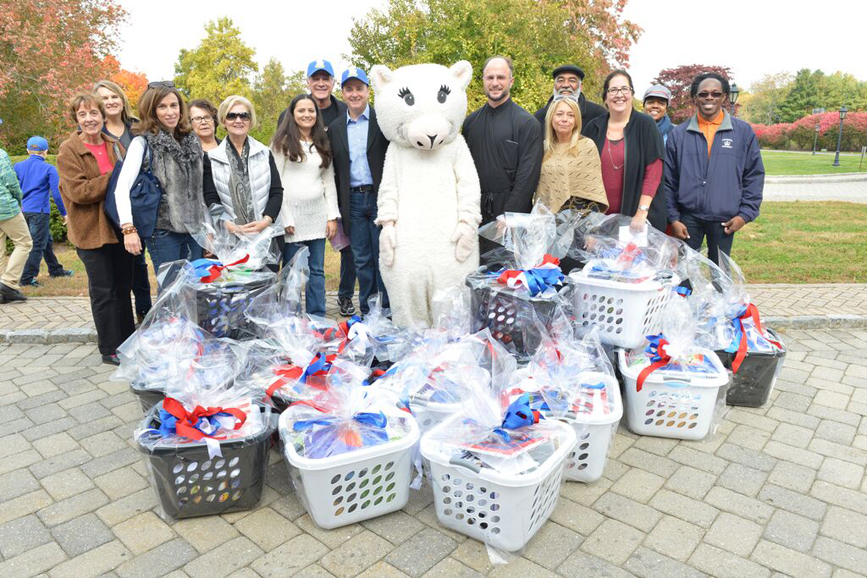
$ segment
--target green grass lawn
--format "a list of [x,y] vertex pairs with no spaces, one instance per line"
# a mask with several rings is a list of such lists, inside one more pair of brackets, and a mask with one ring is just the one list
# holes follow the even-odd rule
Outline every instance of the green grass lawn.
[[[814,156],[810,154],[794,153],[771,151],[762,151],[762,158],[767,175],[798,175],[821,174],[850,173],[859,172],[860,155],[841,155],[840,160],[841,167],[832,166],[835,157],[835,153],[818,153]],[[867,157],[860,171],[867,173]]]

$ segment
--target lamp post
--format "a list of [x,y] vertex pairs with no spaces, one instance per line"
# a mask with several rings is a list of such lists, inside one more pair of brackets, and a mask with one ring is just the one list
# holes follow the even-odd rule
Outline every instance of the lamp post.
[[837,143],[836,154],[834,162],[831,166],[837,167],[841,166],[839,160],[840,156],[841,140],[842,136],[843,122],[848,111],[844,104],[839,110],[840,118],[840,124],[838,132],[838,138]]
[[731,112],[732,116],[736,116],[736,103],[740,92],[735,82],[732,82],[730,87],[729,100],[731,104]]

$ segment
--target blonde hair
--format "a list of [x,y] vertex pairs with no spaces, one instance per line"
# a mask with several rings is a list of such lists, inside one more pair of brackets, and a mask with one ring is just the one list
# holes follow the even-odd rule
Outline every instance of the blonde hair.
[[557,107],[564,102],[573,112],[575,118],[575,122],[569,144],[566,150],[567,154],[576,155],[578,150],[578,143],[581,138],[582,120],[580,109],[577,102],[571,98],[562,98],[553,100],[549,107],[545,117],[544,159],[547,159],[553,152],[557,139],[552,126]]
[[93,92],[97,95],[100,88],[104,88],[112,92],[121,98],[123,106],[121,116],[121,121],[125,124],[131,124],[138,121],[138,118],[133,114],[131,105],[122,88],[114,82],[109,80],[102,80],[93,85]]
[[235,105],[240,104],[246,107],[251,116],[251,122],[250,129],[251,131],[257,127],[257,119],[254,106],[250,100],[245,97],[238,95],[231,95],[224,100],[220,105],[218,111],[218,119],[220,124],[225,125],[226,117],[229,112]]

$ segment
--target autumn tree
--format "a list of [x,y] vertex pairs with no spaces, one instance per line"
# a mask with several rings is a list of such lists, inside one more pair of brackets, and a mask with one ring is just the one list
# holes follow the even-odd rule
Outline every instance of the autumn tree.
[[251,80],[259,68],[254,59],[255,51],[243,42],[240,31],[227,16],[205,24],[206,35],[197,48],[191,49],[181,49],[175,68],[174,82],[187,98],[206,98],[217,104],[228,96],[235,94],[251,97]]
[[532,112],[545,103],[550,94],[552,83],[550,73],[557,66],[567,62],[580,62],[592,78],[601,63],[594,60],[594,45],[590,35],[580,33],[568,25],[571,17],[562,2],[529,0],[390,0],[384,10],[372,10],[364,18],[355,21],[349,40],[354,55],[349,57],[354,64],[366,69],[375,64],[384,64],[394,67],[418,63],[431,62],[448,66],[462,59],[470,61],[474,70],[474,78],[468,90],[470,109],[480,106],[485,100],[481,84],[482,65],[488,57],[498,54],[511,56],[515,67],[515,81],[512,91],[515,101]]
[[110,77],[116,70],[116,60],[106,58],[116,48],[118,26],[126,19],[126,13],[116,0],[3,0],[0,16],[0,99],[4,123],[0,135],[0,142],[12,153],[23,152],[27,137],[33,134],[46,135],[55,149],[66,136],[71,125],[66,113],[66,102],[75,91],[90,88],[95,79]]
[[680,66],[662,70],[651,83],[665,85],[673,93],[670,108],[672,120],[676,123],[682,122],[694,114],[694,107],[690,95],[690,88],[692,80],[699,74],[707,72],[716,72],[731,82],[731,71],[728,67],[695,64]]
[[767,74],[758,81],[751,85],[749,98],[745,99],[743,95],[739,101],[743,106],[741,115],[746,121],[770,125],[780,122],[781,118],[780,107],[788,94],[793,77],[790,73],[781,72],[774,74]]
[[255,138],[267,143],[276,131],[279,114],[288,106],[292,98],[297,94],[307,91],[303,70],[287,76],[283,65],[277,60],[272,58],[263,68],[261,74],[256,77],[253,93],[253,101],[255,105],[260,126],[256,131]]

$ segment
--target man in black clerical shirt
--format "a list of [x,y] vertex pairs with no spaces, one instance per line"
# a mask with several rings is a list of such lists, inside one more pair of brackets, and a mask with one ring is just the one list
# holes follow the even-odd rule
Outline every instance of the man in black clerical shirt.
[[[488,59],[482,70],[484,91],[487,98],[486,104],[468,116],[463,123],[463,135],[468,145],[480,178],[482,224],[489,223],[504,212],[529,212],[532,207],[532,200],[539,178],[543,153],[543,135],[539,124],[531,114],[510,99],[510,89],[514,81],[512,60],[507,57],[495,56]],[[496,247],[492,242],[480,238],[480,249],[482,254]]]
[[543,127],[548,109],[554,98],[558,96],[571,96],[577,101],[581,115],[582,127],[582,134],[584,129],[592,119],[606,114],[606,109],[600,105],[586,99],[582,90],[585,73],[579,66],[569,64],[557,67],[552,74],[554,81],[553,93],[544,107],[541,108],[534,113],[535,117]]

